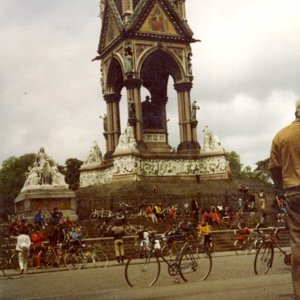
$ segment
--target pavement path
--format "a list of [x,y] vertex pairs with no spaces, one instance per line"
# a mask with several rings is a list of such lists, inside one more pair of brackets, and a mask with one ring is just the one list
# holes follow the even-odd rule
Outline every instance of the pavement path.
[[65,299],[76,300],[113,299],[124,300],[147,299],[151,300],[172,299],[188,300],[192,299],[221,300],[235,300],[239,299],[250,300],[287,300],[292,299],[292,287],[290,275],[290,267],[284,265],[282,257],[276,252],[273,267],[266,276],[258,276],[254,274],[253,267],[254,255],[237,256],[232,252],[217,253],[214,257],[212,273],[206,281],[185,283],[181,281],[175,284],[174,278],[169,276],[165,266],[162,271],[159,280],[153,287],[142,289],[129,288],[124,277],[124,267],[111,262],[106,269],[84,269],[77,271],[65,271],[64,269],[48,272],[37,270],[30,270],[28,274],[20,279],[10,280],[0,276],[0,300],[19,300],[60,300]]

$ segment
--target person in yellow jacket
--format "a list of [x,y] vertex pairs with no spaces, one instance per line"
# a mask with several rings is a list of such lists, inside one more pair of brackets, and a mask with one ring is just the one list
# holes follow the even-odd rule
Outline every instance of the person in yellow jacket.
[[203,246],[205,251],[209,250],[211,241],[212,241],[211,235],[212,227],[204,220],[206,219],[201,219],[200,223],[198,227],[198,236],[202,238],[202,240]]

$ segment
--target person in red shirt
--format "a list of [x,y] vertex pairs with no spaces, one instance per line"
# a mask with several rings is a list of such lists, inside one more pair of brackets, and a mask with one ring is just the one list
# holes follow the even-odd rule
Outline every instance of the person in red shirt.
[[32,243],[33,251],[35,258],[35,262],[34,262],[37,268],[40,268],[41,266],[41,261],[43,249],[43,243],[42,245],[44,238],[43,234],[41,231],[38,225],[37,223],[30,235],[30,236]]
[[240,227],[237,231],[233,232],[239,234],[238,239],[239,240],[243,242],[245,242],[249,236],[251,232],[251,230],[246,226],[245,222],[241,222]]
[[221,223],[221,218],[215,207],[212,207],[211,212],[210,210],[210,215],[212,223],[212,224],[214,223],[218,225],[219,227]]

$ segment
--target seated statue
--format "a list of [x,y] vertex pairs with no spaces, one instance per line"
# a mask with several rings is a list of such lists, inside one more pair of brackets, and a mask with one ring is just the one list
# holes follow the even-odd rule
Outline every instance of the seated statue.
[[90,150],[89,154],[87,158],[84,163],[85,165],[89,165],[97,163],[101,163],[102,161],[102,154],[100,149],[96,141],[94,141],[94,144]]

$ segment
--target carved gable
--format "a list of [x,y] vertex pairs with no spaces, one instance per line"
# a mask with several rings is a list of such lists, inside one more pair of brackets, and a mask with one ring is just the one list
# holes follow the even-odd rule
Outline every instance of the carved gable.
[[182,41],[190,43],[195,41],[193,38],[193,34],[185,21],[181,17],[176,9],[169,0],[148,0],[146,1],[141,1],[130,18],[126,29],[130,31],[131,37],[136,37],[144,39],[154,39],[165,40],[169,42],[175,42]]
[[102,51],[107,51],[111,47],[120,39],[122,30],[123,30],[123,23],[118,11],[116,7],[115,6],[114,2],[110,1],[108,1],[103,14],[103,21],[100,39],[99,47],[98,52],[100,54],[104,52]]
[[107,26],[104,36],[104,46],[105,48],[120,35],[120,32],[118,28],[115,20],[112,15],[109,15],[108,18],[108,22],[109,26]]
[[162,7],[157,1],[149,13],[148,17],[147,17],[142,25],[138,31],[142,33],[146,33],[164,35],[168,35],[179,36],[179,34],[170,20],[166,13]]

